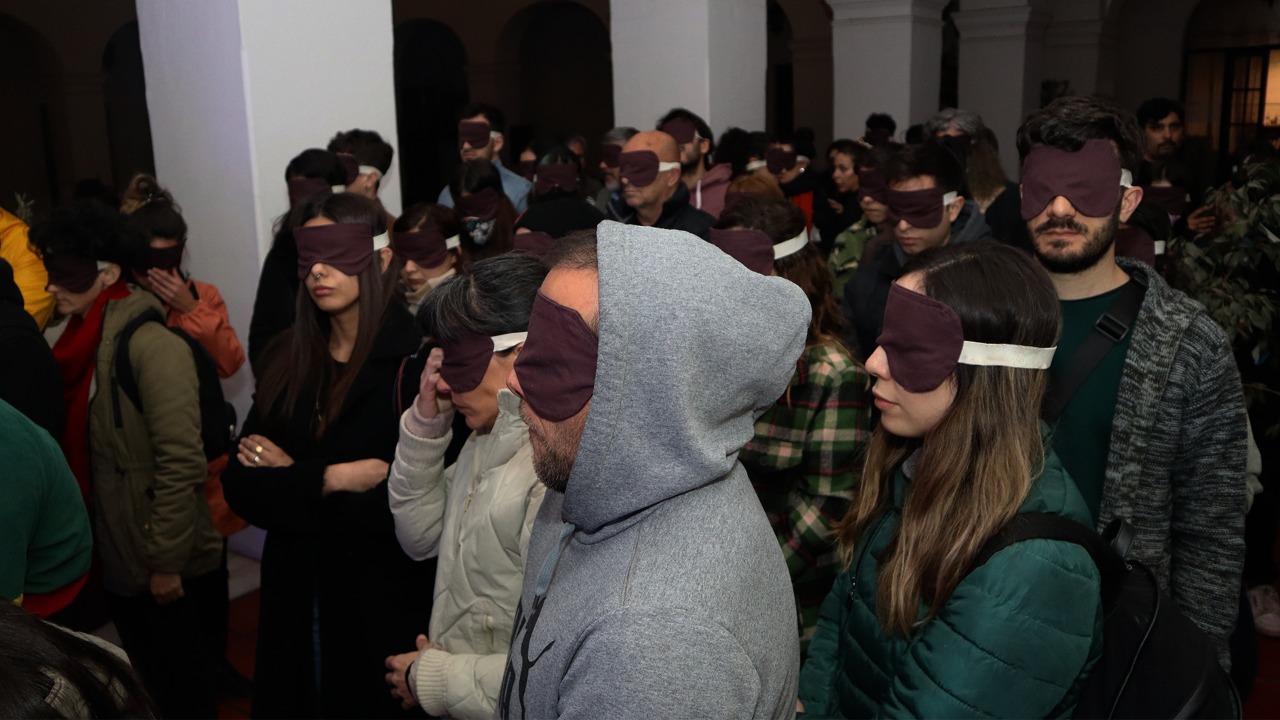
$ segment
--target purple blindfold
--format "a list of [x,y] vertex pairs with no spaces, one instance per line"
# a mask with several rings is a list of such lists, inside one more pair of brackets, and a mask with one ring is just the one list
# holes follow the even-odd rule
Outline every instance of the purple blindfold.
[[640,187],[647,187],[653,183],[660,172],[676,169],[680,167],[679,163],[662,163],[655,152],[648,150],[639,150],[620,153],[618,168],[620,176],[633,186]]
[[1174,186],[1145,186],[1142,201],[1156,206],[1172,217],[1181,217],[1185,215],[1190,202],[1189,195],[1185,189]]
[[[293,232],[298,252],[298,274],[300,279],[305,277],[316,263],[323,263],[349,276],[357,275],[366,268],[377,247],[377,243],[368,225],[361,223],[338,223],[334,224],[296,228]],[[378,236],[385,241],[386,235]]]
[[539,195],[543,195],[555,189],[560,189],[573,194],[578,188],[578,167],[571,163],[554,163],[537,166],[535,180],[535,192]]
[[526,252],[540,256],[549,250],[556,241],[548,234],[541,231],[532,231],[524,233],[516,233],[513,237],[513,250]]
[[884,191],[885,197],[884,203],[888,208],[888,216],[894,220],[904,220],[914,227],[923,229],[937,227],[942,224],[945,216],[944,210],[946,205],[955,200],[957,194],[950,192],[945,194],[937,187],[911,191],[903,191],[888,189]]
[[601,160],[605,167],[612,168],[616,168],[619,166],[620,156],[622,152],[622,146],[612,143],[606,143],[601,145]]
[[560,422],[578,413],[593,396],[599,339],[578,312],[557,303],[539,292],[534,301],[529,323],[529,339],[515,362],[514,369],[523,392],[524,399],[541,418],[554,422]]
[[766,165],[769,172],[775,175],[781,174],[785,171],[790,171],[796,167],[798,155],[794,150],[784,150],[780,148],[770,148],[766,155]]
[[690,120],[686,118],[674,118],[662,125],[659,130],[671,136],[679,144],[686,144],[694,142],[698,137],[694,123]]
[[1035,145],[1027,155],[1022,165],[1022,216],[1026,221],[1035,218],[1058,196],[1064,196],[1079,213],[1091,217],[1108,217],[1115,211],[1121,195],[1122,168],[1118,156],[1108,140],[1095,139],[1086,141],[1079,151],[1071,152],[1044,145]]
[[890,288],[885,307],[884,328],[876,343],[884,350],[893,380],[904,389],[915,394],[936,389],[953,373],[957,364],[1045,369],[1050,366],[1055,348],[1046,348],[965,342],[960,319],[953,309],[941,302],[904,288],[895,283]]
[[304,202],[313,196],[333,189],[324,178],[296,177],[288,180],[288,190],[291,208]]
[[765,232],[754,229],[735,229],[729,230],[712,228],[709,240],[714,245],[752,270],[764,275],[771,275],[774,267],[774,259],[773,241]]
[[502,196],[499,191],[491,187],[486,187],[476,192],[461,196],[455,199],[455,208],[461,218],[477,218],[483,220],[495,218],[498,212]]
[[164,248],[155,248],[149,246],[143,250],[135,267],[140,271],[144,272],[153,268],[161,270],[177,270],[180,266],[185,249],[185,240],[172,247]]
[[520,168],[520,173],[523,178],[530,181],[534,179],[537,170],[538,162],[537,160],[521,160],[519,164]]
[[59,287],[71,293],[83,293],[91,288],[101,269],[96,260],[65,252],[63,253],[46,253],[42,258],[48,274],[48,283]]
[[426,229],[407,232],[398,232],[393,235],[394,248],[402,257],[412,261],[420,267],[427,268],[436,267],[446,262],[451,240],[453,248],[458,246],[456,237],[447,239],[436,229]]
[[478,334],[467,334],[441,344],[444,354],[440,371],[441,375],[453,393],[466,393],[478,387],[487,372],[492,355],[497,352],[511,349],[524,340],[524,332],[494,337]]
[[359,164],[354,154],[338,152],[340,153],[335,153],[343,166],[346,176],[346,184],[350,185],[357,179],[360,173]]
[[458,130],[459,149],[465,144],[474,149],[482,149],[488,145],[491,139],[491,128],[488,123],[476,121],[464,121],[459,123]]
[[859,188],[857,192],[859,200],[863,197],[868,197],[881,204],[886,204],[886,195],[888,188],[887,178],[884,172],[875,169],[867,168],[858,170]]

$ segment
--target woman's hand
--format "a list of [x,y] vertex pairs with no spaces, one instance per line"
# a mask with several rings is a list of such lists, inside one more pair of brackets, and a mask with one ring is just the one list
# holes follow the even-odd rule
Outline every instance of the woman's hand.
[[378,459],[366,459],[356,461],[331,465],[325,468],[322,496],[341,491],[360,493],[371,489],[387,478],[389,470],[389,463]]
[[176,270],[168,269],[151,268],[146,272],[153,292],[167,305],[185,313],[195,309],[197,302],[186,280],[182,278]]
[[430,352],[420,378],[419,392],[415,400],[415,408],[418,415],[425,420],[434,418],[448,409],[449,403],[438,396],[437,387],[440,377],[440,370],[443,360],[443,349],[434,347]]
[[410,671],[411,666],[418,658],[422,650],[430,645],[425,635],[419,634],[416,639],[417,651],[387,657],[384,663],[388,671],[385,677],[386,682],[392,686],[391,696],[400,700],[403,709],[409,709],[419,705]]
[[252,434],[240,439],[237,451],[237,458],[241,464],[247,467],[268,467],[272,468],[287,467],[293,464],[294,460],[277,445],[265,437],[257,434]]
[[174,573],[152,573],[149,582],[151,594],[158,605],[166,605],[185,596],[181,575]]

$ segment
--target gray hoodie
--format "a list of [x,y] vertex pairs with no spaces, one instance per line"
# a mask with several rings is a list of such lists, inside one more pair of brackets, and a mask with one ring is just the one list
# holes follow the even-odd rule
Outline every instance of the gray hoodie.
[[565,494],[548,490],[531,537],[523,587],[497,717],[788,717],[795,714],[798,648],[794,602],[787,569],[774,536],[737,455],[753,434],[753,422],[784,392],[804,343],[811,308],[803,292],[789,281],[752,272],[713,246],[685,233],[604,222],[598,227],[600,339],[594,397]]

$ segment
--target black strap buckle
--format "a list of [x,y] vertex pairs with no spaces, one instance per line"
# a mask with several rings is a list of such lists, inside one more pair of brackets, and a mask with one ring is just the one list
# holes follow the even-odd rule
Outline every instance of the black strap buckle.
[[1114,343],[1119,343],[1125,338],[1129,330],[1129,326],[1116,319],[1109,311],[1101,315],[1095,324],[1095,329]]

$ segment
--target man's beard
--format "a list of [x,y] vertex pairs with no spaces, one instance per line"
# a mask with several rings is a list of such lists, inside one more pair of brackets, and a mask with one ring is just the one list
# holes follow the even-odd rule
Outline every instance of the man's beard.
[[532,461],[536,477],[548,488],[564,494],[573,469],[582,429],[585,424],[586,414],[569,421],[561,429],[553,438],[533,429],[533,425],[525,415],[525,407],[522,403],[521,412],[522,418],[530,428],[530,443],[535,446]]
[[[1091,232],[1083,225],[1071,218],[1061,217],[1052,217],[1032,230],[1034,252],[1043,267],[1050,273],[1063,275],[1080,273],[1093,267],[1113,248],[1119,224],[1120,209],[1118,205],[1115,211],[1097,231]],[[1037,238],[1040,234],[1057,229],[1067,229],[1084,235],[1085,241],[1082,247],[1073,254],[1065,255],[1057,253],[1051,254],[1041,247],[1041,242]]]
[[686,161],[682,158],[681,165],[681,169],[682,175],[694,174],[702,167],[704,160],[704,156],[699,152],[693,159]]

